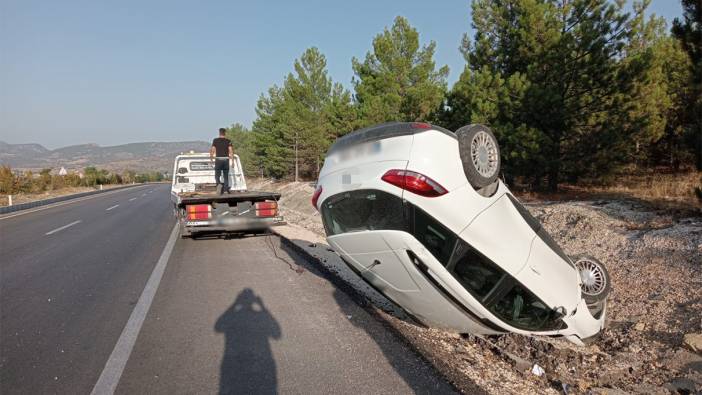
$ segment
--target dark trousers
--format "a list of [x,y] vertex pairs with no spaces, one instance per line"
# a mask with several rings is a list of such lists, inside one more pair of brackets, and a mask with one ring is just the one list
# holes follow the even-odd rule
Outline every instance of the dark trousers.
[[217,185],[222,184],[222,192],[229,192],[229,159],[219,159],[219,158],[215,160],[215,179]]

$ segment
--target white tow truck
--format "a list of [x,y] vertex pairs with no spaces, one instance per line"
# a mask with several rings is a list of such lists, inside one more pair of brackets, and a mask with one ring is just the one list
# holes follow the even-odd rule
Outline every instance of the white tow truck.
[[214,164],[208,153],[190,153],[177,155],[174,162],[171,196],[175,215],[180,223],[181,237],[190,237],[199,233],[254,233],[263,231],[272,226],[285,223],[278,210],[278,201],[282,195],[272,192],[248,191],[240,159],[236,154],[230,161],[229,178],[229,190],[219,195],[216,189]]

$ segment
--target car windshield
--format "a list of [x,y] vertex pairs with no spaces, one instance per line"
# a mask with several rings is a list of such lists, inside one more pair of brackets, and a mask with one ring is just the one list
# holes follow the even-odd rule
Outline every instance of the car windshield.
[[459,281],[464,288],[497,317],[506,323],[516,328],[533,331],[544,331],[558,329],[562,323],[558,316],[543,302],[495,264],[463,241],[459,240],[447,268],[452,275]]
[[497,316],[510,325],[520,329],[532,331],[543,331],[559,329],[562,322],[557,314],[534,295],[519,284],[514,284],[511,289],[496,301],[489,309]]

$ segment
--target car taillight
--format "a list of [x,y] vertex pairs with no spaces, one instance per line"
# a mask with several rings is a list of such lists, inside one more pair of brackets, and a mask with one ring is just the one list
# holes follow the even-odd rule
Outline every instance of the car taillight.
[[422,122],[414,122],[412,123],[411,124],[411,128],[416,129],[431,129],[432,127],[432,125],[428,123]]
[[311,202],[314,208],[317,209],[317,206],[318,200],[323,190],[322,185],[318,186],[314,193],[312,197]]
[[446,194],[448,191],[438,183],[432,179],[420,173],[412,171],[406,170],[393,169],[388,171],[382,176],[382,180],[403,189],[425,197],[437,197]]
[[273,201],[266,201],[264,202],[259,202],[255,203],[255,210],[256,216],[261,217],[272,217],[278,215],[278,206],[277,202]]

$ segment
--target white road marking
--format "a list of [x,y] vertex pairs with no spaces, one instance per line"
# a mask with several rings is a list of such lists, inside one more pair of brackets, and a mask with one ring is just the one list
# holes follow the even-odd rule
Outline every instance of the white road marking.
[[142,188],[146,186],[136,186],[138,187],[127,188],[111,191],[106,192],[85,197],[73,199],[63,202],[59,202],[54,204],[50,204],[39,208],[27,211],[23,210],[17,213],[3,216],[0,216],[0,220],[8,219],[22,215],[40,211],[64,205],[78,202],[86,200],[109,195],[138,188]]
[[137,199],[136,197],[129,199],[129,201],[133,201]]
[[156,293],[179,233],[179,227],[176,223],[158,261],[151,274],[144,289],[121,334],[99,378],[90,395],[110,395],[114,393],[136,341],[139,333]]
[[106,209],[106,211],[109,211],[115,208],[119,207],[119,204],[112,206]]
[[78,220],[63,226],[50,231],[45,234],[46,235],[50,235],[65,229],[75,225],[83,221],[79,220]]

